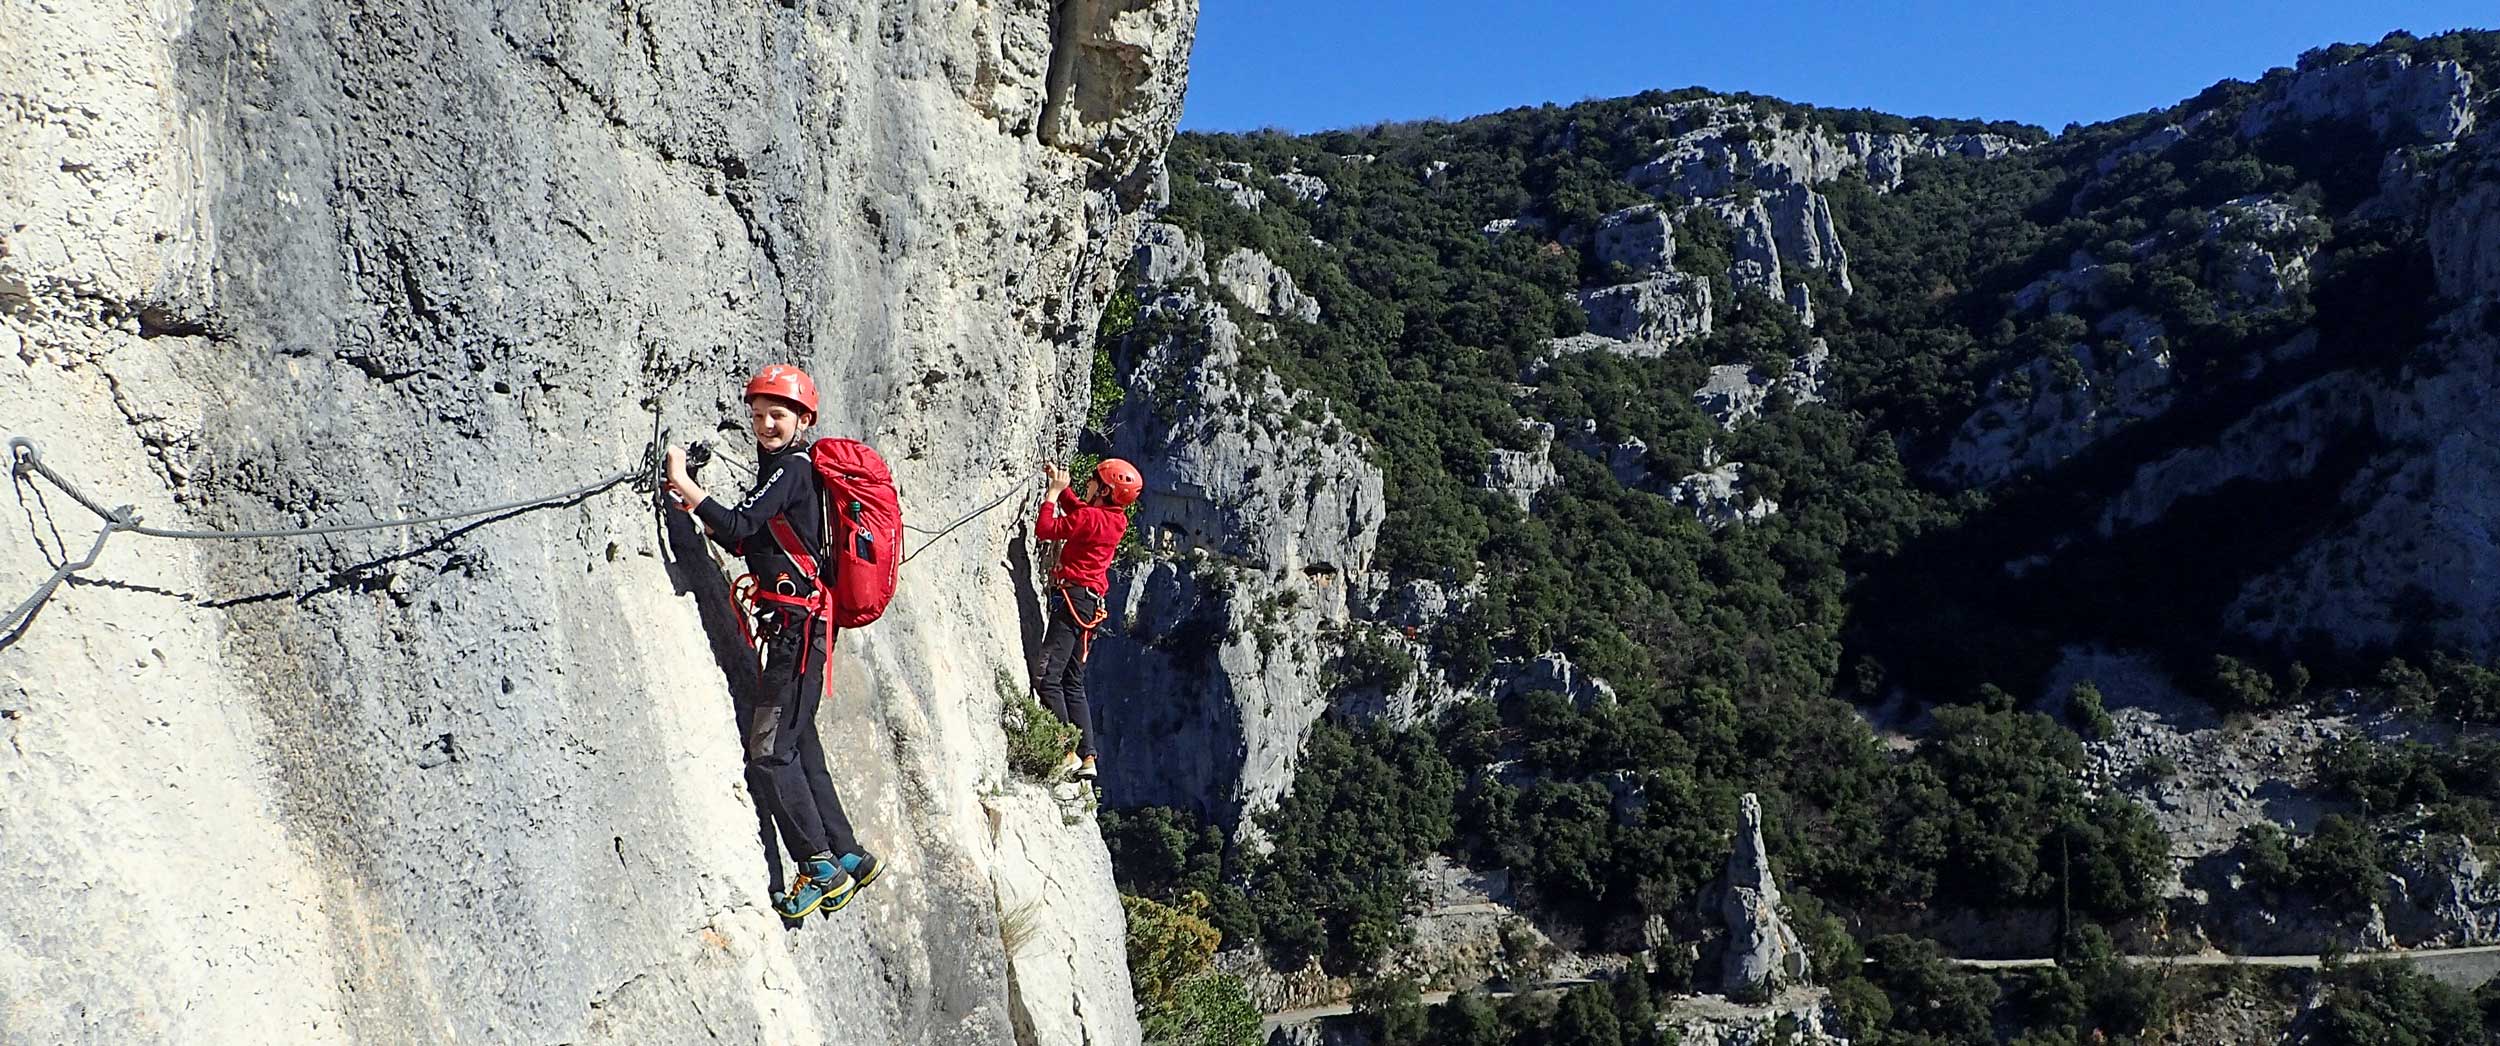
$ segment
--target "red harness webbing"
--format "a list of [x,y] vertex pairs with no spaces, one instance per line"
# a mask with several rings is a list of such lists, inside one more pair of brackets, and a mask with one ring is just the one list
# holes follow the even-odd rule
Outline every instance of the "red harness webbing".
[[1091,621],[1086,620],[1078,612],[1072,593],[1078,586],[1061,583],[1058,588],[1067,607],[1070,618],[1080,629],[1080,641],[1079,664],[1087,663],[1090,657],[1090,643],[1097,627],[1107,619],[1108,613],[1107,600],[1099,606]]
[[[819,576],[816,558],[807,552],[795,531],[783,517],[775,516],[767,524],[776,543],[811,585],[811,595],[803,596],[781,593],[764,587],[752,574],[742,575],[732,585],[732,598],[745,605],[738,617],[743,636],[752,647],[757,640],[747,623],[749,613],[760,612],[757,604],[770,603],[797,609],[803,614],[800,627],[803,631],[817,621],[823,621],[828,663],[823,668],[822,695],[830,697],[832,677],[830,660],[835,644],[836,629],[833,623],[831,593]],[[805,673],[809,646],[803,634],[798,667],[800,677]]]

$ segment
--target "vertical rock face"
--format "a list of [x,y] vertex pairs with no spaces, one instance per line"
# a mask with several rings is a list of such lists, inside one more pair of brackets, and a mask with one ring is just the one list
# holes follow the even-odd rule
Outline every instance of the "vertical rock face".
[[1208,278],[1203,245],[1181,228],[1158,222],[1148,222],[1141,231],[1135,261],[1145,283],[1162,284],[1185,278],[1206,282]]
[[1494,449],[1488,452],[1488,461],[1478,484],[1484,488],[1501,493],[1518,505],[1524,513],[1532,510],[1536,496],[1546,488],[1560,482],[1560,476],[1551,459],[1555,430],[1551,424],[1539,422],[1523,422],[1523,427],[1531,432],[1535,446],[1529,450]]
[[2389,644],[2429,607],[2431,640],[2482,652],[2500,650],[2500,550],[2489,539],[2489,522],[2500,509],[2500,425],[2488,407],[2489,392],[2500,379],[2500,132],[2485,131],[2462,143],[2439,179],[2424,189],[2425,234],[2441,296],[2456,307],[2434,327],[2435,337],[2395,379],[2368,383],[2362,389],[2362,430],[2388,447],[2364,464],[2340,494],[2343,522],[2273,572],[2252,582],[2230,609],[2233,619],[2254,634],[2276,639],[2318,630],[2352,647]]
[[1578,301],[1587,314],[1589,333],[1634,344],[1618,350],[1635,355],[1655,355],[1671,344],[1710,333],[1712,314],[1709,284],[1699,279],[1671,272],[1638,282],[1579,292]]
[[1728,225],[1733,237],[1733,259],[1729,275],[1732,286],[1777,295],[1784,294],[1787,284],[1783,275],[1778,244],[1769,210],[1760,197],[1748,199],[1722,198],[1706,202],[1702,207]]
[[2398,53],[2310,70],[2297,76],[2275,94],[2243,116],[2239,131],[2252,138],[2283,124],[2335,120],[2364,122],[2379,135],[2405,139],[2399,143],[2451,141],[2474,127],[2472,76],[2454,61],[2415,63],[2410,55]]
[[2435,275],[2444,295],[2489,301],[2500,297],[2500,131],[2478,136],[2471,145],[2479,162],[2454,176],[2430,216],[2428,235]]
[[[2021,148],[2017,143],[1998,135],[1836,134],[1817,128],[1786,126],[1747,103],[1726,99],[1707,99],[1664,106],[1654,113],[1687,130],[1656,143],[1656,157],[1625,172],[1626,181],[1671,202],[1703,205],[1726,219],[1738,234],[1737,285],[1758,287],[1780,301],[1789,295],[1778,281],[1781,267],[1824,272],[1843,293],[1852,289],[1846,259],[1827,200],[1814,186],[1854,171],[1881,191],[1899,186],[1905,164],[1911,157],[1957,155],[1988,159]],[[1776,254],[1765,260],[1762,233],[1770,235]]]
[[1246,370],[1240,353],[1244,333],[1221,307],[1190,288],[1162,295],[1140,308],[1141,323],[1172,324],[1178,332],[1133,349],[1128,396],[1113,420],[1117,446],[1137,448],[1147,487],[1133,515],[1132,530],[1154,551],[1202,551],[1286,574],[1359,575],[1368,571],[1385,509],[1382,476],[1365,458],[1365,447],[1317,396],[1287,391],[1272,372]]
[[1327,182],[1320,177],[1298,171],[1288,171],[1276,175],[1277,180],[1298,200],[1308,203],[1319,203],[1325,201],[1331,191]]
[[1791,359],[1788,371],[1774,379],[1748,364],[1721,364],[1710,367],[1708,380],[1694,392],[1694,402],[1724,429],[1731,430],[1759,416],[1774,391],[1786,392],[1797,404],[1822,402],[1825,376],[1832,357],[1828,346],[1821,338],[1811,341],[1806,352]]
[[2405,941],[2473,942],[2500,939],[2500,871],[2480,856],[2472,839],[2462,836],[2434,836],[2413,841],[2405,858],[2397,863],[2397,876],[2391,877],[2392,929]]
[[2153,336],[2107,340],[2099,347],[2075,343],[2060,357],[2035,359],[1990,383],[1990,403],[1963,423],[1946,455],[1933,468],[1938,474],[1969,485],[1990,485],[2025,470],[2044,469],[2063,462],[2128,425],[2161,415],[2178,400],[2171,355]]
[[1304,323],[1319,321],[1320,307],[1315,299],[1298,289],[1290,275],[1262,253],[1246,247],[1234,249],[1216,265],[1214,280],[1245,307],[1258,315],[1291,318]]
[[[1027,483],[1035,452],[1063,447],[1083,404],[1086,332],[1117,276],[1179,108],[1194,2],[724,5],[701,0],[412,8],[300,0],[188,10],[104,0],[67,17],[18,6],[0,14],[0,90],[18,98],[0,135],[0,417],[99,497],[175,527],[336,523],[494,501],[580,484],[638,463],[657,423],[738,449],[736,381],[768,360],[806,364],[825,393],[821,432],[867,438],[894,460],[911,516],[935,522]],[[124,537],[0,653],[0,938],[0,1026],[32,1040],[128,1039],[1011,1042],[1136,1042],[1116,903],[1099,842],[1006,789],[995,680],[1021,661],[1030,596],[1013,500],[914,559],[893,613],[843,641],[823,723],[835,780],[887,876],[852,909],[788,935],[765,907],[769,866],[741,780],[717,569],[628,492],[484,524],[214,547]],[[63,497],[20,484],[0,581],[14,599],[97,524]],[[1001,908],[1028,905],[1031,938],[1013,955],[1001,943]]]
[[1606,215],[1600,222],[1595,241],[1595,256],[1602,265],[1622,265],[1632,273],[1647,274],[1671,268],[1675,250],[1672,216],[1652,203]]
[[1664,490],[1664,494],[1670,501],[1693,512],[1697,520],[1714,530],[1742,523],[1759,521],[1778,513],[1779,503],[1765,498],[1747,497],[1743,489],[1743,465],[1736,462],[1721,462],[1701,471],[1685,475]]
[[1796,933],[1783,921],[1780,892],[1773,880],[1763,841],[1761,808],[1758,798],[1749,792],[1740,799],[1740,823],[1719,902],[1720,912],[1730,933],[1722,971],[1723,983],[1730,992],[1762,992],[1805,981],[1811,974],[1810,962]]
[[[2500,267],[2489,263],[2500,240],[2492,133],[2475,134],[2474,76],[2453,62],[2416,63],[2406,54],[2391,54],[2264,80],[2264,91],[2236,124],[2216,121],[2210,108],[2154,130],[2102,157],[2097,167],[2106,174],[2131,156],[2156,155],[2193,136],[2237,136],[2246,140],[2326,122],[2367,127],[2384,153],[2378,195],[2342,213],[2313,212],[2314,203],[2281,194],[2242,196],[2215,207],[2204,229],[2158,231],[2111,258],[2077,250],[2066,268],[2045,275],[2014,293],[2014,308],[2072,314],[2087,321],[2099,348],[2078,344],[2063,354],[2025,361],[1998,379],[1930,471],[1943,479],[1982,486],[2070,461],[2136,423],[2162,416],[2189,399],[2169,357],[2163,325],[2133,306],[2114,307],[2112,277],[2162,251],[2189,248],[2207,259],[2200,277],[2226,312],[2253,313],[2299,305],[2327,247],[2329,221],[2365,218],[2417,226],[2428,243],[2442,298],[2460,308],[2440,327],[2448,344],[2472,339]],[[2305,336],[2240,378],[2315,347],[2315,337]],[[2400,412],[2363,420],[2387,436],[2408,426]],[[2269,460],[2249,459],[2251,471],[2278,471]],[[2415,348],[2390,345],[2379,350],[2390,354]]]

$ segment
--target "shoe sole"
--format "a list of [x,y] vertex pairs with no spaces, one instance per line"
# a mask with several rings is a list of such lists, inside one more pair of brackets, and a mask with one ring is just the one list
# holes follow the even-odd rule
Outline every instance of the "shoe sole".
[[851,886],[836,895],[830,894],[820,898],[816,910],[821,913],[828,916],[845,908],[858,894],[860,885],[855,879]]
[[881,863],[871,867],[869,873],[864,877],[853,875],[851,888],[837,900],[829,896],[820,900],[819,911],[828,917],[846,907],[863,890],[877,879],[882,870]]
[[795,913],[776,907],[776,911],[787,921],[803,922],[805,918],[821,912],[829,914],[847,905],[856,893],[860,884],[856,879],[837,895],[833,893],[820,895],[814,903]]

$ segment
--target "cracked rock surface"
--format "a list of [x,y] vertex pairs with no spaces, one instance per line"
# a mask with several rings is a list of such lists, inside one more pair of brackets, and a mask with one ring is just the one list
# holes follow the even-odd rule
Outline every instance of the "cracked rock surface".
[[[1064,452],[1084,408],[1088,335],[1133,242],[1178,110],[1195,2],[749,5],[687,0],[483,6],[276,0],[190,7],[40,0],[0,12],[0,420],[100,499],[176,528],[330,524],[498,501],[586,483],[639,463],[656,424],[743,459],[735,383],[765,361],[803,363],[826,393],[821,432],[867,438],[894,463],[913,521],[931,525],[1028,484],[1036,453]],[[727,679],[738,672],[717,567],[627,490],[459,530],[435,527],[276,543],[176,543],[123,535],[0,653],[0,1036],[11,1041],[1136,1042],[1116,899],[1098,838],[1043,812],[1002,833],[980,799],[1007,778],[996,707],[1039,604],[1019,523],[1037,488],[915,558],[887,619],[844,638],[822,723],[837,786],[887,875],[849,910],[790,934],[764,906],[775,876],[743,784]],[[20,482],[7,499],[0,582],[12,602],[94,538],[96,520],[56,491]],[[1026,948],[1007,953],[998,898],[1047,895]]]

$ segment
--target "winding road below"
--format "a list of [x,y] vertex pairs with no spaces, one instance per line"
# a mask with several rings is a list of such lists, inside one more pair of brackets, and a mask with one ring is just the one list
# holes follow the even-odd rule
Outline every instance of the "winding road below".
[[[2477,984],[2500,976],[2500,944],[2343,954],[2342,962],[2394,961],[2429,967],[2425,972],[2452,983]],[[2218,966],[2234,965],[2315,969],[2326,961],[2319,954],[2243,955],[2208,953],[2173,956],[2129,955],[2124,960],[2135,965]],[[1324,1006],[1300,1008],[1266,1014],[1262,1022],[1262,1032],[1353,1013],[1350,1002]],[[2017,969],[2055,966],[2054,957],[2005,959],[1948,959],[1952,964],[1979,969]],[[1553,994],[1593,981],[1584,978],[1545,982],[1526,990],[1525,994]],[[1423,992],[1420,999],[1427,1007],[1445,1002],[1456,993],[1448,991]],[[1523,993],[1515,991],[1488,992],[1491,998],[1504,998]]]

